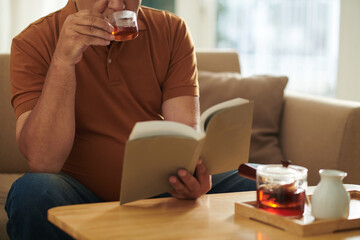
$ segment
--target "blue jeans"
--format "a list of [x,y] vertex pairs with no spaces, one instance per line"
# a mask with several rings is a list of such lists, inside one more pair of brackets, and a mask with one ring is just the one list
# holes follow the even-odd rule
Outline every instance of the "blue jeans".
[[[212,188],[207,194],[225,193],[232,192],[253,191],[257,190],[256,189],[256,181],[239,176],[237,170],[233,170],[213,175],[212,176]],[[154,197],[154,198],[167,197],[172,196],[168,193],[164,193]]]
[[73,239],[47,220],[47,210],[53,207],[65,205],[87,203],[101,202],[103,201],[77,181],[64,173],[57,174],[35,173],[27,173],[16,181],[13,184],[8,194],[5,209],[7,212],[9,220],[7,224],[7,232],[11,239],[29,239],[27,240],[35,239],[39,240],[44,239]]
[[[34,173],[27,173],[22,177],[15,181],[9,192],[5,207],[9,220],[7,226],[7,231],[11,239],[24,239],[29,240],[34,239],[38,240],[45,239],[73,239],[47,220],[47,210],[53,207],[65,205],[102,202],[102,200],[95,195],[79,182],[64,173],[56,174]],[[215,175],[212,176],[213,187],[209,193],[233,192],[255,190],[256,186],[255,181],[243,178],[238,175],[236,170]],[[172,195],[165,193],[156,197],[167,197]]]

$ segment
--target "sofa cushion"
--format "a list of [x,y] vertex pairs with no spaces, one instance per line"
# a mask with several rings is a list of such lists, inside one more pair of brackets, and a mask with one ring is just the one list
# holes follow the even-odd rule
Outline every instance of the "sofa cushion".
[[6,224],[8,219],[4,207],[6,200],[9,189],[10,190],[12,183],[24,174],[2,174],[1,172],[0,177],[0,239],[4,240],[9,239],[6,232]]
[[289,79],[284,76],[279,76],[259,75],[248,77],[241,77],[239,73],[222,72],[218,73],[203,71],[199,71],[200,101],[201,112],[214,105],[223,101],[238,97],[247,99],[254,100],[254,107],[253,126],[250,150],[249,162],[260,163],[280,163],[284,158],[279,143],[279,135],[280,123],[284,99],[284,90]]
[[9,54],[0,54],[0,144],[0,173],[9,172],[24,172],[28,171],[28,167],[27,162],[20,152],[16,143],[15,132],[15,125],[16,121],[14,112],[10,102],[11,96],[11,90],[9,76]]
[[4,205],[7,197],[8,192],[10,189],[13,183],[14,182],[20,177],[24,174],[20,173],[14,174],[8,174],[0,173],[0,205]]

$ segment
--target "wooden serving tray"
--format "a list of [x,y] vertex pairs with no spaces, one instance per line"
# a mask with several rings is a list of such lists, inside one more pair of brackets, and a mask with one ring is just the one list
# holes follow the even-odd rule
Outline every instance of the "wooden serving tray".
[[311,214],[311,207],[306,204],[304,213],[301,218],[294,218],[281,216],[256,207],[256,201],[235,203],[235,213],[244,217],[262,222],[268,225],[270,225],[301,236],[306,236],[329,233],[332,233],[336,231],[360,228],[360,191],[353,190],[355,191],[349,191],[351,199],[350,202],[350,212],[348,218],[341,218],[321,220],[316,220]]

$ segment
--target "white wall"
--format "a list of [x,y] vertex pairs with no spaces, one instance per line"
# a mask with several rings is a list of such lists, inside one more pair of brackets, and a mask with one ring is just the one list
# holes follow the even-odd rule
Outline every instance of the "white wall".
[[203,48],[214,48],[215,46],[216,22],[217,0],[175,0],[175,10],[177,15],[183,18],[186,22],[190,30],[196,47]]
[[338,82],[336,94],[337,98],[360,101],[360,0],[342,0],[341,3],[340,26],[339,60],[338,63]]
[[10,46],[10,42],[9,40],[11,35],[10,32],[10,2],[6,0],[1,0],[0,3],[0,23],[1,21],[0,28],[0,33],[1,31],[0,38],[0,53],[4,53],[9,52]]
[[1,23],[0,28],[1,35],[0,36],[0,53],[9,53],[11,45],[11,39],[19,33],[24,29],[31,23],[36,20],[48,14],[65,6],[68,0],[0,0],[0,19]]

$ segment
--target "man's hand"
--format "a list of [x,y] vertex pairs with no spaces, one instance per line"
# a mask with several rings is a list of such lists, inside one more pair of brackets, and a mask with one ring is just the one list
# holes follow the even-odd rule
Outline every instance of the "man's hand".
[[85,9],[87,10],[82,10],[74,14],[68,16],[62,28],[54,55],[54,59],[55,59],[65,64],[74,65],[80,61],[85,50],[91,45],[99,45],[106,46],[110,44],[110,41],[114,40],[114,36],[112,34],[113,28],[102,14],[95,9]]
[[211,182],[211,177],[208,173],[207,169],[202,159],[200,158],[197,164],[196,173],[196,178],[187,171],[188,170],[182,169],[178,170],[178,176],[170,176],[169,181],[173,188],[174,189],[168,193],[172,194],[175,198],[182,199],[196,199],[210,190],[212,185]]

